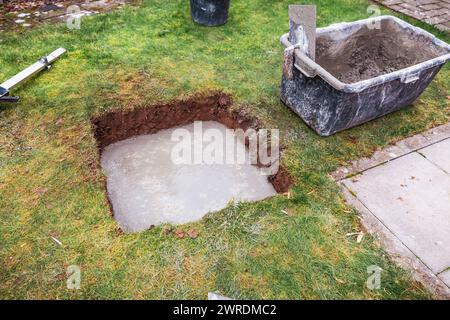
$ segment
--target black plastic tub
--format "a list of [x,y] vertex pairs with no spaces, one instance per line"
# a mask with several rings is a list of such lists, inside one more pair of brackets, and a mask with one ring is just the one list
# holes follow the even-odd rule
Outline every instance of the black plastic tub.
[[[281,88],[281,100],[296,113],[313,129],[321,136],[328,136],[340,131],[356,126],[400,109],[412,104],[427,87],[442,67],[450,58],[450,46],[429,33],[392,16],[383,16],[349,23],[341,23],[317,30],[316,61],[309,59],[301,50],[295,49],[293,77],[283,76]],[[292,47],[287,34],[280,39],[285,47]]]
[[190,0],[191,14],[193,20],[197,23],[207,26],[218,26],[222,25],[226,23],[228,19],[228,13],[230,4],[230,0]]

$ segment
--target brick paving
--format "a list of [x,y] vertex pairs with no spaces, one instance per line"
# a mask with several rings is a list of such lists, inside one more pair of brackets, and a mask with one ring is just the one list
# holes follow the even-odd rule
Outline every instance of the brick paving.
[[432,25],[442,31],[450,32],[450,0],[375,0],[379,3],[393,10],[407,15]]
[[33,0],[11,0],[7,2],[0,0],[0,42],[2,33],[4,30],[12,31],[14,30],[19,31],[37,26],[47,22],[67,22],[69,18],[76,17],[82,18],[82,17],[110,11],[121,8],[125,5],[130,5],[137,4],[139,0]]

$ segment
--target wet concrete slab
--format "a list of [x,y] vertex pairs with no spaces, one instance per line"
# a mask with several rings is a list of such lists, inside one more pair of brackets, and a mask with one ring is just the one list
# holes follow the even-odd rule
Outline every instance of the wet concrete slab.
[[[176,129],[185,129],[193,137],[189,144],[194,148],[193,154],[198,151],[195,146],[201,145],[205,148],[212,145],[203,141],[201,137],[194,134],[194,124],[161,131],[155,134],[144,135],[117,142],[105,148],[101,157],[101,164],[107,178],[107,192],[112,205],[115,218],[125,232],[138,232],[163,223],[181,224],[199,220],[207,213],[223,209],[232,201],[256,201],[275,195],[276,191],[265,175],[262,175],[257,167],[250,164],[226,164],[207,164],[203,163],[183,164],[174,163],[173,151],[177,144],[171,136]],[[202,123],[202,130],[215,130],[225,136],[226,127],[217,122],[210,121]],[[248,152],[243,143],[237,140],[237,148]],[[214,143],[226,143],[218,140]]]

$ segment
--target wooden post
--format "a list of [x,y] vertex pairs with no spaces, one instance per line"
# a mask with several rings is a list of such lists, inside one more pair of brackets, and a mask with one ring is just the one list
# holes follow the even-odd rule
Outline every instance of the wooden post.
[[286,49],[284,53],[284,57],[283,74],[287,80],[292,80],[294,76],[293,71],[294,73],[295,64],[299,66],[302,72],[309,77],[315,76],[315,73],[302,61],[295,61],[295,49],[301,50],[306,56],[315,61],[316,35],[316,6],[312,5],[290,5],[289,8],[290,28],[289,37],[289,41],[292,45],[292,47]]
[[289,37],[290,42],[294,45],[298,44],[300,45],[299,49],[314,61],[315,59],[316,37],[316,6],[312,5],[290,5],[289,8],[290,30]]

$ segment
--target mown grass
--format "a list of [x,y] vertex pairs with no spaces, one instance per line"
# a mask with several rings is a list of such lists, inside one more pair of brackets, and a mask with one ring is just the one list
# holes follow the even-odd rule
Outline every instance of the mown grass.
[[[233,0],[229,24],[219,28],[201,27],[190,21],[188,0],[151,0],[143,2],[141,6],[83,19],[80,30],[69,30],[63,25],[45,27],[21,34],[2,34],[0,45],[0,79],[6,79],[39,57],[60,46],[69,51],[51,70],[22,86],[15,93],[22,96],[20,104],[0,106],[0,298],[151,298],[156,299],[189,298],[204,299],[210,290],[237,298],[312,299],[419,299],[432,297],[406,273],[395,266],[371,237],[366,236],[360,244],[345,234],[361,230],[357,213],[345,204],[337,186],[327,175],[337,167],[394,141],[448,121],[450,115],[449,92],[450,69],[446,66],[413,107],[328,138],[320,138],[279,101],[282,54],[279,37],[288,30],[287,6],[291,1]],[[108,110],[153,104],[209,90],[222,90],[232,95],[236,106],[241,106],[269,127],[280,128],[285,151],[283,161],[296,180],[291,199],[281,196],[256,203],[240,203],[208,216],[202,221],[179,228],[196,228],[201,233],[197,239],[178,239],[172,235],[165,235],[161,226],[138,234],[120,234],[109,212],[97,151],[90,123],[91,116]],[[346,1],[318,0],[318,26],[368,17],[366,1]],[[80,265],[82,272],[81,289],[73,291],[66,289],[65,271],[68,265]],[[371,291],[366,288],[367,266],[377,265],[382,268],[382,289]],[[448,42],[450,37],[421,24]],[[292,216],[281,213],[284,208],[291,208]],[[56,244],[50,236],[60,239],[63,245]]]

